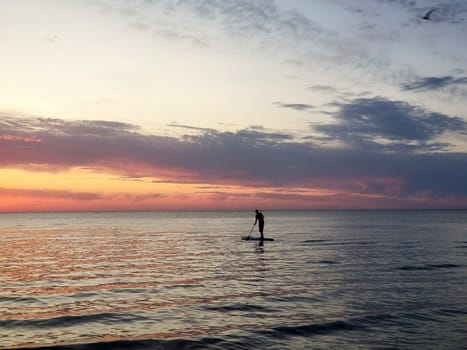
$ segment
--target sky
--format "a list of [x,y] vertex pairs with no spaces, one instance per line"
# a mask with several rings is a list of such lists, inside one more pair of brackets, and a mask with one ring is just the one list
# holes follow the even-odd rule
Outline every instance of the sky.
[[[0,2],[0,211],[200,210],[223,209],[467,209],[467,6],[464,0],[109,0],[4,0]],[[433,8],[429,20],[421,18]]]

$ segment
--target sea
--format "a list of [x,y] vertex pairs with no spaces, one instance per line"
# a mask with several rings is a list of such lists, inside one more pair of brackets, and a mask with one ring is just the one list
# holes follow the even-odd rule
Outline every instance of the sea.
[[0,213],[0,349],[138,350],[157,349],[467,349],[467,210],[331,211],[265,211],[265,235],[275,241],[243,241],[241,236],[258,236],[253,211],[198,211],[75,213]]

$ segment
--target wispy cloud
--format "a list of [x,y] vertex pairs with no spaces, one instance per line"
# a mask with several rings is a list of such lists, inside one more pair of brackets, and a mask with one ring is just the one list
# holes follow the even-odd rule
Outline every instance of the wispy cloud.
[[[321,32],[321,28],[297,11],[287,10],[282,10],[273,2],[263,0],[259,1],[233,0],[229,1],[211,0],[173,1],[169,0],[153,1],[135,1],[131,3],[115,1],[94,0],[92,4],[105,14],[118,14],[129,21],[130,26],[137,24],[137,29],[147,30],[151,22],[151,27],[157,35],[166,35],[173,39],[188,39],[194,42],[206,44],[204,38],[198,37],[202,32],[194,33],[187,30],[195,28],[191,25],[194,19],[214,24],[227,35],[242,38],[246,36],[257,35],[266,37],[290,37],[301,38]],[[180,16],[190,16],[183,24],[179,22],[177,26],[170,22],[169,17],[180,19]],[[155,22],[153,17],[162,14],[165,20]]]
[[307,88],[310,90],[318,92],[323,92],[334,93],[338,90],[334,87],[329,85],[312,85]]
[[[338,32],[321,25],[310,17],[298,10],[287,9],[279,6],[273,1],[263,0],[258,1],[238,0],[194,0],[174,1],[168,0],[127,2],[123,5],[117,1],[97,1],[99,9],[105,8],[107,13],[119,14],[133,28],[135,23],[159,37],[168,39],[172,42],[190,43],[196,46],[208,47],[213,50],[223,47],[226,41],[234,43],[236,50],[260,50],[276,56],[282,61],[303,68],[324,69],[329,73],[337,66],[341,69],[349,68],[360,71],[364,68],[371,71],[371,75],[387,76],[400,74],[400,70],[394,66],[389,65],[386,57],[376,56],[368,51],[360,42]],[[319,67],[312,62],[319,61]]]
[[314,106],[309,104],[301,103],[287,103],[279,102],[275,102],[273,103],[282,108],[287,108],[292,109],[298,111],[304,111],[309,110],[314,108]]
[[401,85],[401,89],[407,91],[413,90],[417,91],[421,91],[436,90],[441,89],[452,86],[465,85],[467,86],[467,77],[442,76],[443,77],[422,77],[414,81],[409,82]]
[[64,199],[80,201],[90,201],[105,198],[102,194],[98,193],[88,192],[81,192],[58,190],[49,190],[27,189],[21,189],[1,188],[0,186],[0,195],[8,197],[22,197],[35,198],[42,199],[40,198],[57,199]]
[[90,192],[68,190],[48,189],[40,189],[8,188],[0,187],[0,196],[3,200],[0,204],[0,211],[33,211],[56,210],[60,211],[91,210],[143,210],[149,208],[168,208],[167,203],[167,198],[165,195],[148,191],[148,193],[130,193],[126,192],[102,193],[98,190]]

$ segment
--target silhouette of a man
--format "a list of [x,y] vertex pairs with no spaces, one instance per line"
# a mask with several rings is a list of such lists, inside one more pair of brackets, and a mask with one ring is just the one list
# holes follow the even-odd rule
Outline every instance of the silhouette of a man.
[[255,221],[254,225],[259,224],[258,228],[261,235],[261,238],[259,239],[263,240],[264,238],[263,234],[264,226],[264,215],[260,211],[256,209],[255,211],[256,213],[255,217]]

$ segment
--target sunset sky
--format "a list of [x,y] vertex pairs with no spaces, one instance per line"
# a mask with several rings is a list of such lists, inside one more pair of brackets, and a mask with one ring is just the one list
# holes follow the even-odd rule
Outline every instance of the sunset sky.
[[[0,211],[226,209],[467,208],[467,0],[153,0],[4,0],[0,4]],[[434,7],[430,21],[420,18]]]

